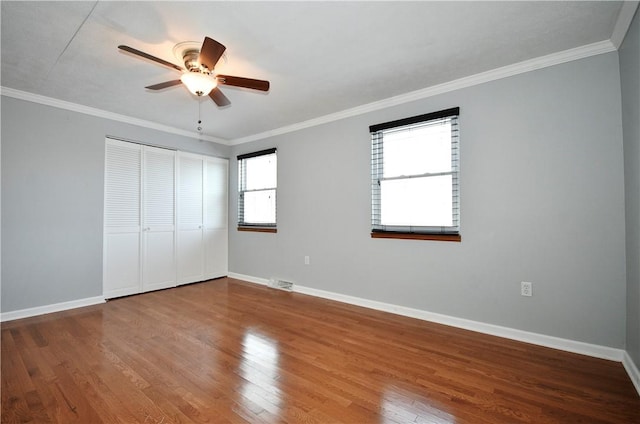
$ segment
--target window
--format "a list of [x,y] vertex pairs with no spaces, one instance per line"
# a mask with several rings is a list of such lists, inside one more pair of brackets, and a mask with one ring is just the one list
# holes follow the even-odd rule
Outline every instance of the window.
[[376,125],[370,127],[372,143],[372,238],[409,238],[460,241],[459,228],[459,188],[458,131],[457,125],[459,107],[446,110]]
[[238,208],[238,230],[257,231],[276,232],[276,199],[277,177],[277,163],[276,148],[238,156],[239,185]]

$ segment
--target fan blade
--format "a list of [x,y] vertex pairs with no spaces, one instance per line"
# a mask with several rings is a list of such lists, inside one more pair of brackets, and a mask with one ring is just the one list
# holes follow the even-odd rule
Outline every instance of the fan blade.
[[263,91],[268,91],[270,87],[269,81],[246,78],[233,76],[223,75],[217,75],[218,81],[222,84],[233,86],[248,88]]
[[146,53],[125,45],[121,45],[117,47],[122,50],[155,62],[170,68],[183,72],[185,70],[181,67],[169,62]]
[[171,80],[173,81],[168,81],[161,83],[145,87],[145,88],[153,90],[159,90],[177,85],[182,84],[181,80]]
[[216,103],[216,105],[220,107],[229,105],[230,103],[229,99],[216,87],[209,94],[210,98]]
[[199,56],[199,63],[205,66],[211,71],[213,71],[215,66],[226,49],[226,47],[218,42],[206,36],[201,48]]

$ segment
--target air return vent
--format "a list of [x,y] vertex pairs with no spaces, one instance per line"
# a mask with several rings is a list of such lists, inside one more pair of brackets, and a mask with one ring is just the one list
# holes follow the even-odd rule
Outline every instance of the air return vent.
[[293,291],[293,282],[283,280],[274,278],[270,278],[268,285],[269,287],[287,291]]

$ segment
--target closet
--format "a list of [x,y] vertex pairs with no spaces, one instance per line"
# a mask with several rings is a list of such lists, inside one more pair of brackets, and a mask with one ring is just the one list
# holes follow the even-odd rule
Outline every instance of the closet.
[[228,160],[181,152],[111,139],[106,139],[105,155],[103,283],[103,294],[105,299],[166,288],[227,275],[227,206]]

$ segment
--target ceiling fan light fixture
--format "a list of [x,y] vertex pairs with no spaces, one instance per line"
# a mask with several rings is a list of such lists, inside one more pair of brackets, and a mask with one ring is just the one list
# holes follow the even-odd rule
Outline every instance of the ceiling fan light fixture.
[[205,96],[209,94],[217,85],[217,80],[215,77],[199,72],[185,72],[180,78],[181,82],[187,87],[190,92],[197,96]]
[[216,88],[218,84],[239,87],[268,92],[270,85],[269,81],[219,74],[213,71],[221,61],[226,62],[225,55],[226,47],[220,43],[209,37],[205,37],[201,47],[195,42],[186,42],[177,44],[174,48],[174,53],[178,59],[184,61],[184,68],[126,45],[118,45],[120,50],[157,63],[168,68],[181,72],[181,78],[145,87],[150,90],[161,90],[183,84],[193,94],[199,97],[208,96],[219,107],[229,106],[230,101],[220,90]]

